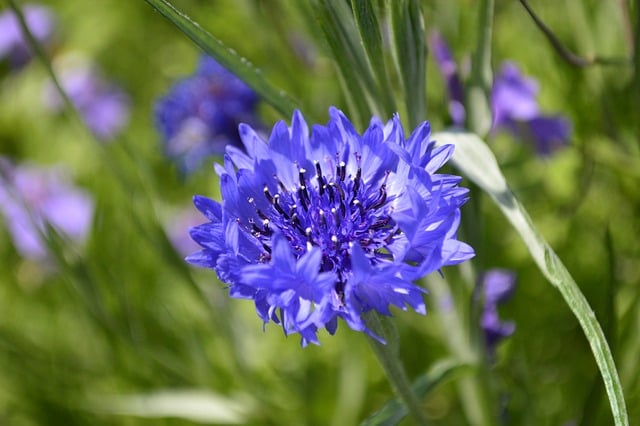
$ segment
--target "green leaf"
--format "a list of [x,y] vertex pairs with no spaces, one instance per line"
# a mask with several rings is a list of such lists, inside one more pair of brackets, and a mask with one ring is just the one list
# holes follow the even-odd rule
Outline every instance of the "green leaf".
[[616,425],[628,425],[628,418],[621,384],[612,355],[605,336],[600,325],[586,299],[564,265],[539,232],[521,203],[510,190],[493,154],[487,145],[476,134],[460,132],[443,132],[432,135],[439,145],[452,144],[456,146],[452,162],[461,172],[489,195],[498,206],[524,241],[534,260],[545,277],[558,289],[574,315],[578,320],[587,338],[603,379]]
[[143,394],[106,396],[101,396],[89,401],[89,408],[96,412],[111,414],[149,418],[160,418],[173,417],[203,423],[242,424],[246,423],[250,407],[245,402],[207,391],[195,389],[191,390],[166,390]]
[[361,126],[367,123],[370,116],[381,113],[377,102],[381,97],[371,67],[366,58],[354,20],[352,12],[344,1],[326,0],[318,0],[315,4],[316,15],[322,29],[336,65],[344,81],[343,86],[351,104],[359,118]]
[[185,14],[178,10],[168,0],[144,0],[172,23],[206,53],[218,61],[222,65],[237,76],[256,91],[264,100],[285,116],[290,117],[297,106],[297,102],[290,98],[285,92],[270,84],[264,77],[260,70],[255,67],[247,60],[237,55],[235,51],[225,46],[223,42],[212,35]]
[[477,45],[472,60],[471,79],[467,93],[467,97],[466,101],[468,113],[468,117],[467,121],[468,128],[480,135],[485,135],[489,132],[492,121],[492,116],[489,98],[489,92],[492,85],[491,52],[491,48],[494,6],[494,0],[483,0],[478,3],[479,10],[479,20],[477,32]]
[[[413,383],[412,388],[417,397],[422,399],[431,392],[434,388],[458,375],[473,370],[470,366],[450,359],[446,359],[434,363],[428,372],[418,377]],[[361,423],[362,426],[389,426],[398,424],[408,413],[407,407],[398,400],[394,399],[387,402],[383,407]]]
[[394,100],[393,93],[390,83],[385,64],[382,38],[379,23],[373,3],[369,0],[352,0],[352,7],[358,30],[366,53],[370,64],[377,79],[381,97],[380,101],[385,112],[384,117],[387,118],[397,111]]
[[391,22],[394,42],[394,54],[397,67],[397,71],[401,78],[410,127],[413,128],[426,119],[426,59],[427,51],[423,17],[419,0],[393,0],[391,4],[392,18]]

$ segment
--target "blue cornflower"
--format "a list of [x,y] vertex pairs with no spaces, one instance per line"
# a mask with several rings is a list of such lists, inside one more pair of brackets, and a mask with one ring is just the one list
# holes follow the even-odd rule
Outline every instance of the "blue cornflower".
[[238,133],[238,125],[243,122],[257,124],[256,114],[259,98],[253,90],[209,56],[202,56],[194,74],[176,83],[167,94],[159,99],[155,107],[155,124],[161,134],[166,155],[176,161],[182,172],[191,172],[201,165],[204,158],[223,154],[226,145],[230,144],[240,146],[241,142]]
[[[546,156],[567,143],[571,133],[571,123],[567,118],[557,115],[546,115],[540,112],[537,98],[539,89],[538,84],[535,80],[525,77],[514,63],[508,61],[503,63],[494,80],[491,95],[491,106],[493,118],[491,130],[492,134],[505,130],[511,133],[518,138],[531,142],[539,155]],[[455,62],[447,44],[437,31],[433,31],[430,35],[430,46],[439,69],[447,84],[449,99],[449,111],[453,124],[457,126],[465,126],[466,112],[464,105],[465,91]]]
[[492,358],[496,347],[500,341],[509,336],[515,331],[515,324],[512,322],[502,322],[498,314],[498,306],[508,300],[512,295],[515,289],[516,277],[515,273],[506,269],[495,268],[489,270],[483,274],[478,284],[480,290],[483,298],[483,306],[481,318],[481,327],[484,332],[487,351]]
[[228,284],[231,297],[254,300],[259,317],[266,323],[272,321],[282,326],[285,333],[301,333],[303,345],[318,342],[317,331],[324,327],[333,335],[340,317],[353,329],[373,335],[364,323],[363,314],[371,310],[390,316],[389,305],[404,309],[409,306],[419,313],[425,314],[424,290],[412,281],[446,265],[458,264],[474,256],[473,248],[456,239],[461,206],[468,198],[468,189],[458,187],[461,177],[435,173],[453,154],[453,145],[437,147],[430,139],[430,125],[424,121],[407,139],[397,114],[385,125],[375,117],[361,136],[341,111],[331,107],[328,125],[314,125],[310,134],[302,113],[295,111],[290,128],[282,120],[274,126],[267,144],[248,124],[238,127],[247,154],[232,146],[227,147],[224,163],[215,167],[220,179],[222,203],[200,196],[194,198],[195,205],[209,221],[191,229],[191,236],[203,248],[186,259],[194,265],[214,269],[222,281]]
[[4,216],[8,230],[18,251],[23,257],[39,261],[45,260],[48,255],[48,249],[42,235],[48,225],[52,226],[60,233],[72,241],[81,245],[87,238],[91,229],[95,202],[89,194],[73,185],[65,170],[59,167],[41,167],[29,164],[16,165],[0,155],[0,218]]
[[[103,142],[113,141],[125,128],[129,121],[131,105],[129,96],[120,86],[104,77],[98,67],[81,57],[70,57],[69,62],[70,66],[62,68],[59,72],[59,80],[63,88],[76,109],[91,132],[97,139]],[[52,111],[62,111],[65,107],[64,101],[51,81],[45,86],[44,95],[45,105]]]
[[[31,49],[17,17],[13,10],[7,10],[0,13],[0,61],[7,59],[12,68],[19,69],[28,63],[32,55]],[[26,24],[36,41],[46,46],[52,41],[55,30],[55,18],[53,12],[45,6],[33,4],[27,4],[22,9]]]

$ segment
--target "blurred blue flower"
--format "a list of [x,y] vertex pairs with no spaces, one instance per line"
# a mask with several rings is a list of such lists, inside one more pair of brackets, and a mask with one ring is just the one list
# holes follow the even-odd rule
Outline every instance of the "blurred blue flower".
[[[491,132],[495,133],[502,130],[507,130],[517,138],[532,142],[538,154],[545,156],[551,153],[568,142],[571,132],[571,123],[565,117],[543,115],[540,111],[537,99],[539,89],[536,80],[524,77],[516,65],[511,62],[504,62],[495,78],[491,94],[491,104],[493,119]],[[447,44],[438,32],[434,31],[430,35],[429,41],[434,58],[447,84],[449,100],[449,113],[455,126],[464,126],[466,117],[464,105],[464,90],[456,64]]]
[[[13,10],[7,10],[0,14],[0,60],[7,59],[12,67],[17,68],[24,66],[30,59],[32,55],[30,47],[26,37],[23,33],[18,19]],[[39,5],[26,5],[22,7],[22,12],[27,26],[36,40],[41,44],[45,44],[51,39],[54,32],[55,22],[53,13],[46,7]]]
[[512,322],[502,322],[499,317],[498,312],[498,305],[503,303],[509,299],[515,289],[516,275],[512,271],[504,269],[495,268],[487,271],[481,278],[479,285],[484,301],[481,318],[481,326],[484,332],[488,352],[492,357],[498,343],[503,339],[511,335],[515,330],[515,324]]
[[513,135],[533,142],[538,153],[542,155],[548,155],[568,142],[571,132],[571,123],[563,116],[548,116],[541,114],[537,101],[538,85],[535,80],[524,77],[516,65],[511,62],[504,62],[494,82],[491,98],[493,117],[493,131],[504,129],[510,131]]
[[371,310],[390,316],[389,305],[406,310],[407,305],[420,313],[425,314],[424,289],[413,284],[415,280],[446,265],[455,265],[474,256],[473,248],[456,239],[461,206],[467,200],[468,189],[458,187],[461,177],[435,173],[453,154],[453,145],[437,147],[430,140],[430,125],[424,121],[407,139],[397,115],[385,124],[375,117],[361,136],[341,111],[331,107],[328,125],[314,125],[310,134],[303,116],[295,111],[290,128],[282,120],[274,126],[267,144],[248,124],[238,127],[247,153],[229,145],[222,165],[215,164],[220,178],[222,204],[199,195],[193,198],[195,205],[209,221],[191,229],[191,236],[203,248],[186,259],[194,265],[214,269],[222,281],[228,284],[231,297],[254,300],[258,315],[266,323],[272,321],[283,326],[285,333],[300,333],[303,344],[318,343],[317,331],[324,326],[332,335],[336,330],[338,318],[342,318],[352,329],[373,335],[361,315]]
[[464,126],[466,118],[466,113],[464,105],[464,87],[457,69],[457,65],[446,43],[438,31],[431,31],[429,39],[431,51],[443,77],[447,85],[449,99],[449,103],[448,107],[450,116],[454,124],[458,126]]
[[259,99],[256,93],[243,82],[209,56],[201,56],[197,69],[193,75],[178,82],[172,87],[169,93],[159,99],[155,107],[155,124],[161,134],[166,155],[176,161],[181,171],[185,173],[191,172],[198,168],[206,157],[223,155],[226,144],[240,146],[241,142],[238,133],[238,125],[243,122],[257,126],[257,107]]
[[30,165],[15,166],[5,159],[0,157],[0,209],[17,250],[23,257],[38,260],[46,259],[48,250],[40,234],[45,231],[45,224],[51,225],[58,232],[72,241],[81,244],[86,239],[92,223],[94,203],[89,194],[73,186],[66,174],[60,168],[43,168]]
[[[96,67],[87,63],[80,63],[63,69],[57,73],[62,87],[89,129],[100,141],[109,141],[116,137],[128,123],[130,114],[130,98],[120,87],[104,78]],[[65,106],[63,100],[51,82],[45,89],[45,103],[52,111],[62,111]]]
[[177,253],[186,256],[199,249],[198,244],[184,231],[202,222],[202,217],[200,213],[189,206],[189,208],[184,208],[169,215],[163,223],[166,234]]

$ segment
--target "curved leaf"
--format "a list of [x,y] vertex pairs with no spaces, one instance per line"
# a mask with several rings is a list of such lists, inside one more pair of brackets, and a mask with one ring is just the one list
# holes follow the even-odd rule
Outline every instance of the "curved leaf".
[[484,141],[474,134],[461,132],[443,132],[432,135],[439,145],[450,144],[456,145],[452,162],[464,175],[489,194],[524,241],[534,260],[543,274],[560,292],[584,331],[604,381],[616,425],[628,425],[628,418],[621,384],[611,352],[601,327],[586,299],[564,265],[539,232],[521,203],[510,190],[493,154]]

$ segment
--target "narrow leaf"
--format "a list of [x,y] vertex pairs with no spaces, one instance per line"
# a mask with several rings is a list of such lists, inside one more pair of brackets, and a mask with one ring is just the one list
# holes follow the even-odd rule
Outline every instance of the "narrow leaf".
[[378,105],[380,96],[371,67],[368,62],[357,31],[352,12],[344,1],[318,0],[315,6],[317,17],[331,51],[335,63],[344,80],[344,88],[346,93],[361,119],[367,120],[373,113],[378,115],[382,112]]
[[539,232],[521,203],[510,190],[493,154],[486,144],[476,134],[457,132],[442,132],[433,136],[439,145],[452,144],[456,146],[452,162],[465,176],[489,194],[524,241],[534,260],[543,274],[559,291],[583,329],[602,375],[616,425],[628,425],[628,418],[621,384],[611,352],[602,329],[586,299],[564,265]]
[[485,135],[489,132],[492,121],[492,116],[489,98],[489,93],[492,83],[491,54],[491,48],[494,6],[494,0],[483,0],[478,3],[479,10],[477,34],[477,45],[472,60],[471,79],[467,93],[466,105],[468,110],[467,126],[474,132],[481,135]]
[[352,0],[352,7],[358,30],[370,65],[376,77],[381,96],[380,101],[383,107],[385,117],[388,117],[397,111],[393,97],[393,93],[385,65],[382,36],[380,30],[379,21],[376,15],[374,4],[369,0]]
[[178,10],[167,0],[144,0],[172,23],[206,53],[217,60],[223,66],[236,75],[259,94],[264,100],[285,116],[291,116],[298,104],[283,91],[272,85],[266,80],[260,70],[256,68],[244,58],[237,55],[235,51],[225,46],[222,41],[213,36],[185,14]]
[[151,418],[160,418],[173,417],[203,423],[242,424],[246,423],[249,407],[237,400],[210,392],[198,390],[164,390],[146,394],[103,396],[90,400],[89,407],[93,411],[110,414]]
[[401,77],[410,128],[413,128],[426,119],[426,59],[427,51],[423,17],[419,0],[395,0],[391,2],[392,22],[391,20],[394,42],[394,54],[397,65],[397,71]]

